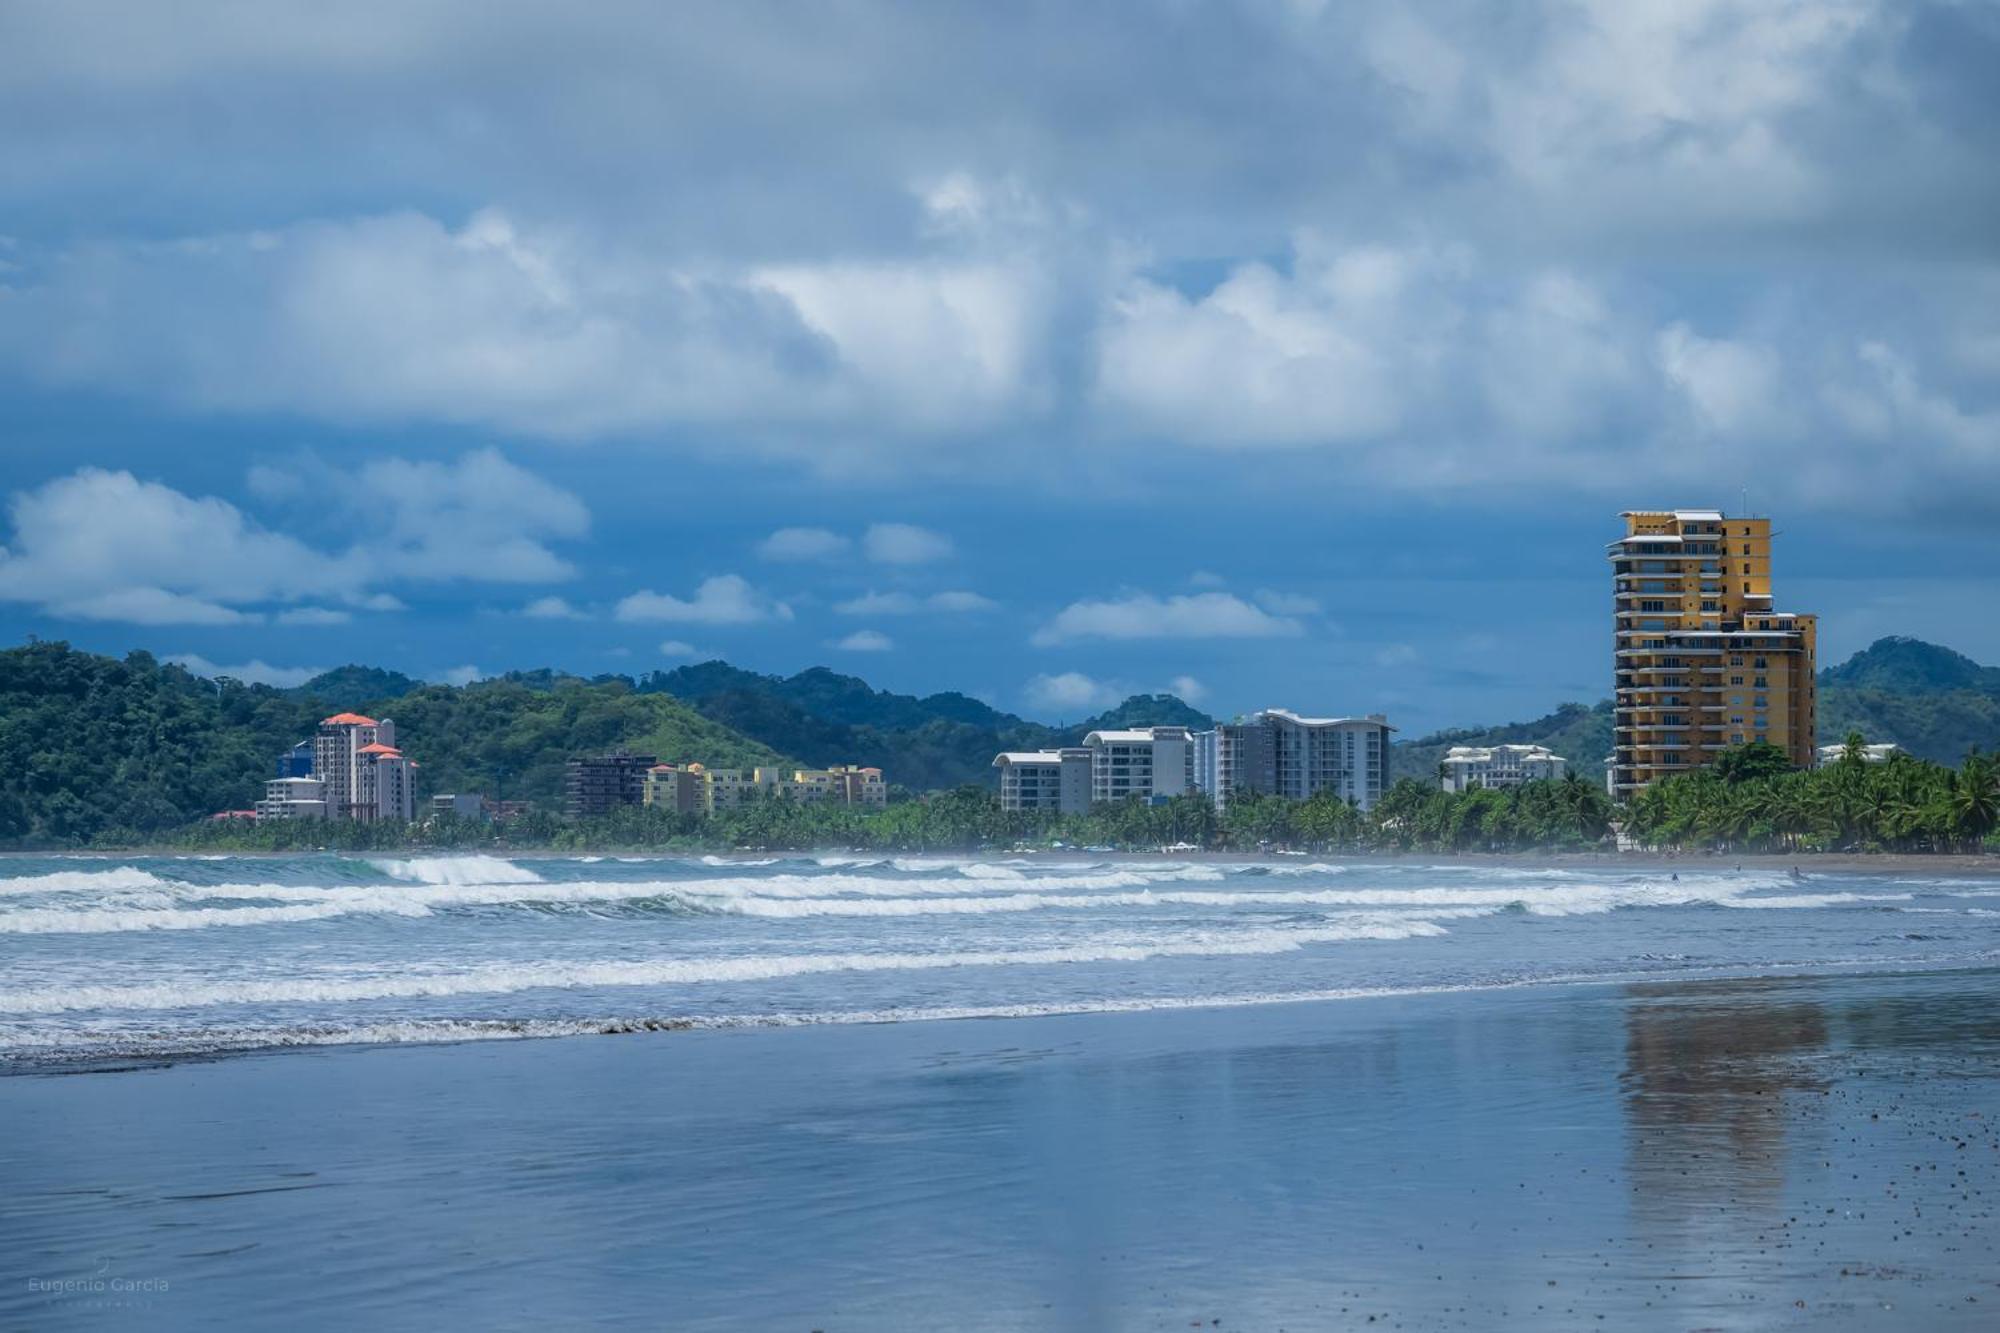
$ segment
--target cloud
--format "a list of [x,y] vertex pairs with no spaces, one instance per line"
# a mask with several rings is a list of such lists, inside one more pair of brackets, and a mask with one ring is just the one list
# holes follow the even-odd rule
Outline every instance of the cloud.
[[853,544],[849,538],[824,528],[810,527],[789,527],[776,530],[758,544],[757,553],[763,559],[773,561],[818,561],[845,553]]
[[1023,694],[1029,707],[1038,713],[1071,716],[1100,711],[1116,704],[1124,697],[1116,687],[1096,680],[1080,672],[1070,671],[1054,674],[1037,674],[1024,685]]
[[195,675],[210,679],[225,677],[248,683],[269,685],[279,688],[297,688],[327,671],[325,667],[278,667],[257,659],[238,665],[219,665],[193,653],[166,657],[166,661],[182,666]]
[[867,559],[874,563],[894,565],[912,565],[936,562],[951,557],[954,545],[947,536],[918,526],[900,523],[876,523],[869,527],[863,537],[863,550]]
[[1135,695],[1169,693],[1192,705],[1209,693],[1201,682],[1188,675],[1176,676],[1163,686],[1147,687],[1133,685],[1125,681],[1095,678],[1078,671],[1035,675],[1023,687],[1022,696],[1028,709],[1037,714],[1071,719],[1106,710]]
[[670,658],[692,658],[701,654],[693,645],[683,641],[670,639],[661,642],[658,646],[659,653]]
[[1258,589],[1252,596],[1257,605],[1275,615],[1292,616],[1317,615],[1322,609],[1318,601],[1308,596],[1267,589]]
[[1206,592],[1162,597],[1141,593],[1114,600],[1085,600],[1072,603],[1034,633],[1032,643],[1050,645],[1092,638],[1123,640],[1159,638],[1260,638],[1298,636],[1303,628],[1295,619],[1273,614],[1225,592]]
[[638,591],[618,601],[614,614],[619,621],[643,623],[693,623],[717,625],[749,624],[770,620],[791,620],[792,614],[790,607],[763,594],[741,577],[733,574],[708,578],[700,584],[691,600],[646,590]]
[[1187,582],[1191,586],[1208,589],[1213,589],[1225,587],[1227,581],[1221,576],[1211,571],[1197,570],[1189,575]]
[[326,556],[287,536],[263,530],[228,502],[214,497],[194,498],[126,472],[87,468],[13,496],[8,507],[13,532],[0,564],[0,600],[35,603],[60,616],[150,624],[233,624],[253,618],[237,608],[243,604],[338,593],[355,588],[362,578],[359,558]]
[[547,596],[530,601],[521,608],[520,614],[526,618],[549,620],[581,620],[589,618],[565,599],[557,596]]
[[[400,600],[372,586],[395,581],[544,581],[573,573],[537,537],[582,535],[589,520],[581,502],[486,450],[447,464],[378,460],[360,467],[358,482],[333,488],[329,506],[349,514],[358,537],[346,551],[325,552],[262,525],[224,498],[191,496],[124,471],[86,468],[10,497],[11,535],[0,557],[0,601],[30,602],[59,617],[147,624],[241,624],[265,618],[254,606],[322,598],[369,610],[403,609]],[[313,605],[278,612],[282,624],[331,624],[347,613]]]
[[350,623],[353,617],[350,612],[338,609],[312,606],[306,606],[279,611],[273,618],[276,624],[284,625],[326,626]]
[[478,667],[470,664],[446,669],[438,675],[437,679],[446,684],[462,687],[470,684],[482,678],[482,673]]
[[875,630],[860,630],[849,634],[832,645],[842,651],[859,652],[885,652],[893,649],[893,641],[887,636]]
[[450,462],[417,462],[380,458],[360,469],[361,492],[350,497],[378,517],[392,551],[379,574],[419,580],[542,583],[570,579],[576,570],[547,547],[546,539],[581,539],[589,533],[590,514],[580,499],[489,450],[474,451]]
[[861,596],[834,604],[832,609],[838,614],[854,616],[891,615],[910,615],[928,611],[944,613],[972,613],[997,609],[998,603],[970,590],[948,590],[920,597],[900,590],[884,593],[871,590]]

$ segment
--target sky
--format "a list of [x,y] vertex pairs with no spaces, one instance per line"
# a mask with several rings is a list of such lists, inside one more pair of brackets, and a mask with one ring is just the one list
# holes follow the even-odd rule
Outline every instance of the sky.
[[1624,508],[1719,507],[1775,517],[1777,602],[1822,616],[1822,661],[1907,633],[2000,662],[2000,41],[1991,0],[1578,0],[1347,6],[1296,0],[1096,6],[1067,3],[310,3],[220,2],[0,6],[0,641],[39,636],[287,685],[351,660],[455,682],[529,666],[636,674],[714,657],[773,673],[826,664],[900,691],[960,690],[1031,717],[1074,721],[1133,691],[1174,689],[1209,711],[1385,712],[1404,733],[1530,717],[1608,690],[1609,542]]

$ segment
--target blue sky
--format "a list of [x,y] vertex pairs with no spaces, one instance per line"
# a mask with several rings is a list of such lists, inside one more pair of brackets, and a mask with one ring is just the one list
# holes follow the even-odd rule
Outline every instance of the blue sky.
[[15,10],[0,59],[0,628],[114,652],[137,646],[276,682],[355,659],[446,680],[534,665],[637,672],[710,656],[781,673],[824,662],[900,690],[962,689],[1039,718],[1076,718],[1134,689],[1180,688],[1211,710],[1387,711],[1407,731],[1524,716],[1606,689],[1607,541],[1621,508],[1748,503],[1778,518],[1780,602],[1820,613],[1829,661],[1887,633],[1913,633],[2000,661],[2000,86],[2000,13],[1989,3],[1420,3],[1395,8],[1189,1],[1144,7],[924,5],[363,5],[49,6]]

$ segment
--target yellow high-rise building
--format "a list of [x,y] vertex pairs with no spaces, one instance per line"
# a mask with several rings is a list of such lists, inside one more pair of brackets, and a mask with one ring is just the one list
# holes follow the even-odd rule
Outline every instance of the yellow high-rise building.
[[1810,767],[1815,755],[1815,616],[1773,610],[1770,519],[1728,517],[1716,510],[1626,511],[1627,535],[1608,548],[1613,567],[1616,636],[1614,749],[1608,782],[1615,797],[1629,797],[1659,778],[1705,766],[1730,747],[1763,740],[1783,750],[1798,767]]

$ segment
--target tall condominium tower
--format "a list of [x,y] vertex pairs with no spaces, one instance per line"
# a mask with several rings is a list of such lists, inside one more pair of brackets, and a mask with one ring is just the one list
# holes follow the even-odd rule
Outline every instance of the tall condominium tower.
[[1615,731],[1610,783],[1614,795],[1627,798],[1659,778],[1706,765],[1728,748],[1762,739],[1784,751],[1798,767],[1810,766],[1814,758],[1816,617],[1772,609],[1770,519],[1728,517],[1716,510],[1626,511],[1627,535],[1608,547],[1614,573],[1615,655]]

